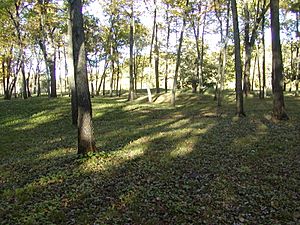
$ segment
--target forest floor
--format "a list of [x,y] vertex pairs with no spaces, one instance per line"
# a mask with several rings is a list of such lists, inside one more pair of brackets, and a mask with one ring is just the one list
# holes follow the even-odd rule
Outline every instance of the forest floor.
[[245,99],[245,110],[247,117],[240,119],[234,116],[235,108],[234,95],[229,93],[224,100],[224,106],[218,108],[210,95],[200,95],[188,93],[180,93],[175,109],[168,104],[168,95],[164,94],[156,97],[156,103],[148,104],[143,97],[133,103],[128,103],[125,98],[94,97],[93,102],[94,130],[99,152],[80,159],[76,154],[77,130],[71,125],[70,112],[70,99],[66,97],[55,99],[39,98],[35,97],[25,100],[19,99],[8,101],[0,100],[0,224],[138,224],[230,224],[234,225],[251,224],[300,224],[300,98],[286,96],[286,108],[290,117],[289,121],[277,122],[271,121],[272,99],[259,100],[255,95]]

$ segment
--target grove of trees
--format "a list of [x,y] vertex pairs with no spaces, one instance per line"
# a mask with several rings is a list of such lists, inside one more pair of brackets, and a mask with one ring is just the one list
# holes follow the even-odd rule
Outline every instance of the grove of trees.
[[95,141],[93,133],[91,97],[102,95],[117,96],[127,93],[129,101],[133,101],[143,90],[147,90],[148,100],[152,102],[152,94],[158,94],[162,91],[171,93],[170,104],[176,106],[176,92],[180,89],[190,88],[198,94],[213,90],[217,106],[221,107],[224,89],[234,89],[236,94],[236,114],[241,117],[247,114],[244,108],[244,99],[253,93],[255,97],[263,99],[268,96],[273,97],[273,118],[279,120],[289,119],[284,102],[284,91],[294,91],[295,95],[299,94],[300,57],[299,53],[300,41],[299,23],[300,13],[300,3],[295,0],[280,1],[276,0],[204,0],[105,0],[101,1],[61,0],[0,0],[0,77],[1,81],[0,93],[8,100],[19,97],[26,98],[33,96],[47,95],[50,99],[60,96],[70,96],[72,104],[72,123],[78,127],[78,153],[83,154],[96,150]]

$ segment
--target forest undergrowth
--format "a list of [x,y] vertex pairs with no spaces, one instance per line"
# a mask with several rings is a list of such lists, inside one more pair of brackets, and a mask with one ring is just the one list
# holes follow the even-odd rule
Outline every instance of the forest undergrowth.
[[133,103],[127,102],[125,97],[93,97],[93,120],[98,152],[83,158],[77,156],[77,129],[71,125],[70,101],[68,97],[53,99],[32,97],[26,100],[19,99],[8,101],[0,100],[0,224],[199,224],[300,224],[300,97],[286,96],[286,108],[291,120],[281,122],[271,121],[272,99],[259,100],[257,96],[250,96],[245,99],[246,118],[235,118],[235,103],[233,93],[228,92],[221,107],[217,107],[211,95],[200,95],[189,93],[178,94],[176,108],[169,106],[169,94],[162,94],[155,97],[156,103],[148,104],[143,96]]

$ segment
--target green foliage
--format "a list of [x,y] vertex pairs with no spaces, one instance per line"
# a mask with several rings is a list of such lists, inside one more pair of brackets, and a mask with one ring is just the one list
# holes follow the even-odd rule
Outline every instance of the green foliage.
[[200,221],[204,224],[254,224],[258,221],[262,224],[298,224],[300,219],[299,214],[299,132],[300,123],[299,110],[299,98],[286,96],[286,103],[291,119],[286,122],[273,123],[269,116],[272,106],[272,99],[260,100],[250,95],[247,99],[247,118],[239,119],[234,116],[234,92],[226,92],[223,108],[217,108],[211,95],[198,96],[188,92],[178,95],[178,104],[176,108],[169,107],[169,94],[156,95],[156,103],[144,104],[140,98],[134,103],[130,104],[123,98],[93,98],[94,128],[99,151],[84,158],[77,158],[76,139],[77,131],[71,124],[69,99],[32,98],[25,100],[0,101],[0,185],[0,224],[170,224],[194,224]]

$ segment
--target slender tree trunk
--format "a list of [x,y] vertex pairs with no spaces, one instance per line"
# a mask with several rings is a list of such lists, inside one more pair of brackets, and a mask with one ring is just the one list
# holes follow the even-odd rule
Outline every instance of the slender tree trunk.
[[106,71],[108,66],[108,61],[109,60],[105,59],[104,69],[102,75],[100,79],[100,82],[98,86],[95,87],[97,88],[96,95],[99,96],[101,88],[102,82],[104,86],[105,79],[104,79],[106,75]]
[[[67,93],[67,86],[68,72],[69,68],[68,67],[67,58],[66,47],[67,43],[66,42],[64,46],[63,44],[64,63],[65,67],[64,85],[64,92]],[[68,22],[69,24],[69,20],[68,18]]]
[[157,94],[160,93],[159,82],[159,55],[158,38],[158,26],[156,23],[155,32],[155,74],[156,88],[156,92]]
[[[115,54],[113,46],[113,34],[111,34],[110,48],[111,64],[111,72],[110,83],[110,87],[109,94],[111,98],[113,95],[113,89],[114,81],[115,65],[115,56],[114,56]],[[112,27],[113,25],[115,23],[112,23]]]
[[110,87],[109,94],[111,98],[113,96],[113,92],[114,78],[115,69],[114,60],[112,62],[111,68],[112,72],[111,70],[110,85]]
[[260,60],[259,53],[257,57],[258,72],[259,86],[259,98],[262,99],[262,93],[263,95],[262,90],[262,82],[261,71],[260,64]]
[[[266,96],[266,57],[265,36],[265,19],[263,16],[262,23],[262,43],[263,51],[262,68],[262,92],[261,97],[263,100]],[[266,4],[266,0],[264,0],[264,5]]]
[[[256,66],[258,55],[258,53],[256,53],[255,56],[254,60],[253,71],[251,85],[251,91],[254,91],[254,83],[256,72]],[[258,49],[256,50],[258,51]]]
[[130,23],[130,55],[129,66],[130,84],[128,98],[129,101],[133,101],[135,99],[134,88],[134,79],[133,62],[133,57],[134,39],[134,15],[133,4],[133,0],[131,0],[131,6]]
[[241,62],[240,45],[240,40],[239,27],[237,9],[236,4],[236,0],[231,0],[231,4],[233,20],[234,37],[235,53],[235,67],[236,87],[236,115],[240,117],[245,116],[243,102],[242,83],[242,66]]
[[119,60],[117,60],[117,70],[116,85],[116,95],[120,97],[119,94],[119,87],[120,73],[120,67]]
[[[183,39],[184,31],[185,31],[186,23],[187,9],[185,9],[185,11],[183,21],[182,28],[180,33],[179,44],[177,51],[176,65],[175,69],[175,73],[173,83],[172,92],[171,101],[171,105],[175,107],[176,94],[177,86],[177,82],[178,76],[181,60],[181,51]],[[188,6],[189,2],[189,0],[187,0],[186,3],[186,7]]]
[[205,7],[205,11],[203,23],[201,38],[201,55],[200,59],[199,76],[199,94],[203,93],[202,92],[202,89],[204,81],[203,74],[204,55],[204,40],[206,25],[206,19],[207,15],[206,11],[207,7]]
[[50,97],[55,98],[57,97],[56,82],[56,50],[55,48],[53,55],[50,60],[48,58],[48,63],[47,63],[49,67],[50,77],[51,81],[50,84],[51,82],[50,89],[51,87]]
[[134,67],[133,65],[134,80],[134,91],[136,95],[137,93],[137,88],[138,90],[137,83],[137,79],[138,75],[137,72],[138,67],[137,69],[138,65],[137,67],[138,61],[138,54],[139,53],[135,52],[133,57],[134,61],[133,63]]
[[149,86],[149,83],[145,84],[147,85],[146,88],[147,89],[148,101],[150,103],[152,103],[152,95],[151,90]]
[[103,81],[102,94],[104,97],[106,94],[106,74],[104,74]]
[[273,118],[277,120],[285,120],[289,118],[286,112],[285,107],[283,91],[282,87],[283,75],[283,67],[281,47],[280,40],[280,35],[279,12],[279,0],[272,0],[270,5],[271,15],[271,24],[272,46],[272,77],[273,99]]
[[27,88],[26,79],[25,64],[23,57],[22,58],[21,66],[21,70],[23,81],[23,85],[22,83],[23,87],[23,92],[22,94],[24,95],[22,95],[24,99],[27,99],[28,97]]
[[250,89],[250,75],[251,57],[251,52],[250,35],[250,13],[248,8],[248,4],[247,0],[244,4],[245,20],[245,30],[244,28],[245,34],[244,42],[245,50],[245,56],[244,75],[244,81],[243,85],[244,85],[243,89],[245,96],[248,96]]
[[168,53],[169,49],[170,33],[171,29],[170,29],[169,12],[168,13],[169,8],[169,4],[167,4],[166,18],[168,26],[167,29],[167,33],[166,48],[165,65],[166,65],[165,70],[164,87],[165,85],[165,93],[167,93],[168,89],[168,78],[169,62],[169,51]]
[[[298,96],[299,96],[299,87],[300,71],[300,61],[299,48],[299,44],[296,46],[296,54],[297,62],[296,67],[297,65],[296,69],[296,73],[295,90],[296,88],[295,92],[295,95]],[[298,43],[299,43],[300,35],[299,30],[299,24],[300,12],[296,12],[296,28]]]

